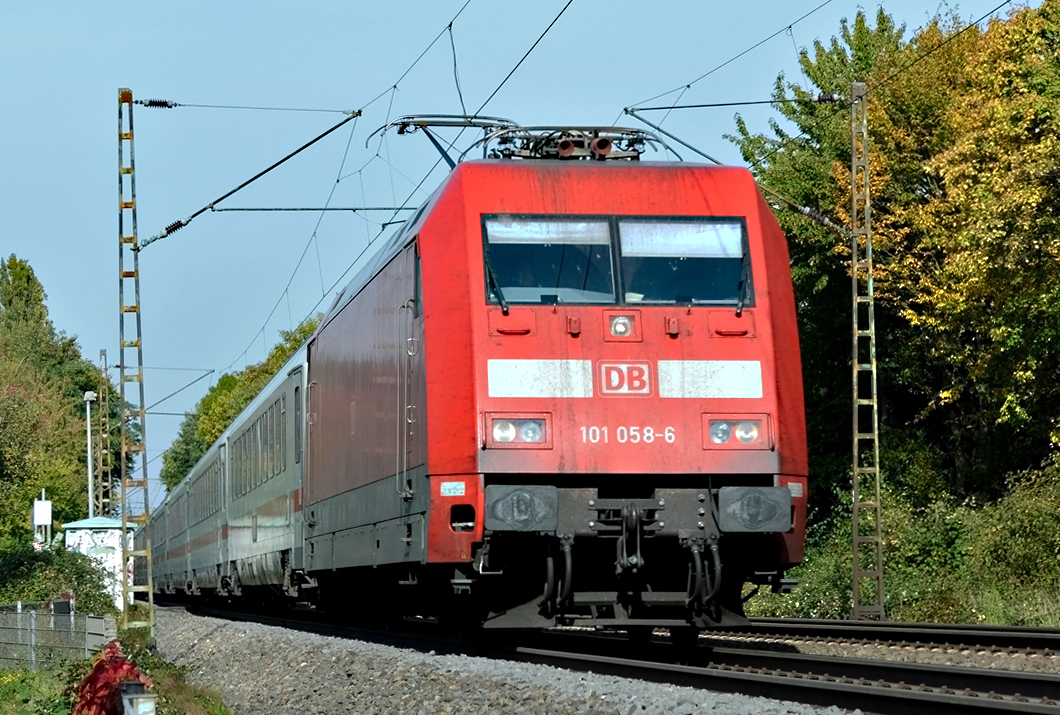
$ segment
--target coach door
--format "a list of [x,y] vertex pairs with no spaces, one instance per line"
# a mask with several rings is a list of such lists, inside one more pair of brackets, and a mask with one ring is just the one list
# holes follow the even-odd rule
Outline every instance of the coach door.
[[217,470],[214,476],[214,482],[211,488],[211,500],[217,508],[207,511],[216,511],[217,515],[213,520],[219,525],[216,530],[219,559],[218,563],[223,564],[227,563],[227,555],[225,551],[225,542],[220,524],[227,524],[226,495],[223,488],[226,483],[227,467],[227,442],[223,442],[219,447],[218,454]]
[[[315,485],[313,466],[310,462],[320,454],[320,431],[318,423],[320,396],[319,384],[315,381],[310,381],[307,387],[305,424],[307,432],[306,437],[307,447],[304,457],[303,471],[305,496],[303,502],[315,503],[314,489]],[[312,519],[307,526],[312,527]]]
[[402,260],[406,275],[413,275],[414,295],[403,303],[397,311],[397,325],[396,386],[397,390],[396,431],[396,488],[403,500],[410,500],[414,493],[410,467],[413,457],[414,439],[418,416],[413,383],[416,358],[420,348],[419,341],[416,335],[416,322],[419,312],[419,264],[415,242],[403,252]]

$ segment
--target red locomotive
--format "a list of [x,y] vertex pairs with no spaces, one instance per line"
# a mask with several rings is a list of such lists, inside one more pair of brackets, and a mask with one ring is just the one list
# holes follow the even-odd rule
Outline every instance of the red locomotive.
[[[497,124],[485,139],[496,147],[490,159],[461,161],[428,201],[336,299],[296,365],[279,376],[218,441],[223,478],[215,479],[218,508],[203,517],[221,536],[196,560],[190,542],[166,543],[175,532],[165,503],[154,517],[156,585],[231,595],[250,585],[272,584],[303,600],[404,609],[418,615],[454,616],[500,628],[582,623],[638,630],[661,625],[678,632],[740,622],[745,582],[791,590],[784,571],[801,561],[805,528],[807,469],[801,366],[786,241],[748,171],[737,168],[639,161],[639,147],[650,137],[633,130],[549,130]],[[275,438],[269,478],[244,477],[245,435],[262,408],[283,401],[265,438]],[[247,493],[272,483],[277,496],[248,510]],[[197,483],[203,461],[177,490]],[[428,127],[409,118],[403,130]]]

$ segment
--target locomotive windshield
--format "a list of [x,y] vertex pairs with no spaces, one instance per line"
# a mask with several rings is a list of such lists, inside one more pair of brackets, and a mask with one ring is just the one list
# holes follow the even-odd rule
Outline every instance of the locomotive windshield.
[[541,304],[558,303],[614,303],[614,286],[609,222],[601,220],[552,220],[499,217],[485,221],[489,263],[499,287],[508,302]]
[[493,303],[552,304],[611,304],[622,303],[754,305],[744,220],[737,218],[691,218],[516,216],[505,215],[483,217],[488,300]]
[[668,303],[731,303],[740,300],[743,288],[744,256],[742,224],[733,222],[618,220],[621,249],[621,265],[625,302]]

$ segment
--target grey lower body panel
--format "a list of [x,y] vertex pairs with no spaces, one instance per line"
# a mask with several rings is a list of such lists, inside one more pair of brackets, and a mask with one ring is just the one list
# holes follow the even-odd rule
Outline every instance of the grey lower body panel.
[[303,507],[306,539],[302,560],[306,572],[403,563],[423,563],[426,557],[427,519],[430,491],[424,465],[410,471],[413,488],[412,498],[406,500],[398,493],[394,476],[383,479]]

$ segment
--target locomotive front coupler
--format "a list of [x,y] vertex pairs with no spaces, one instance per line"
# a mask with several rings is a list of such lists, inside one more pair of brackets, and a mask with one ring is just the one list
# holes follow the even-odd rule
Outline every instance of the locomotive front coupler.
[[636,573],[645,564],[641,551],[642,520],[648,515],[648,510],[641,510],[633,501],[623,507],[621,513],[621,531],[616,544],[616,575],[620,576],[627,572]]
[[[713,530],[706,538],[698,537],[682,539],[681,544],[690,549],[693,563],[689,575],[688,596],[685,603],[686,607],[697,609],[710,603],[717,595],[720,590],[722,575],[722,565],[718,546],[719,534]],[[712,574],[708,572],[703,557],[705,553],[709,553],[713,570]]]

